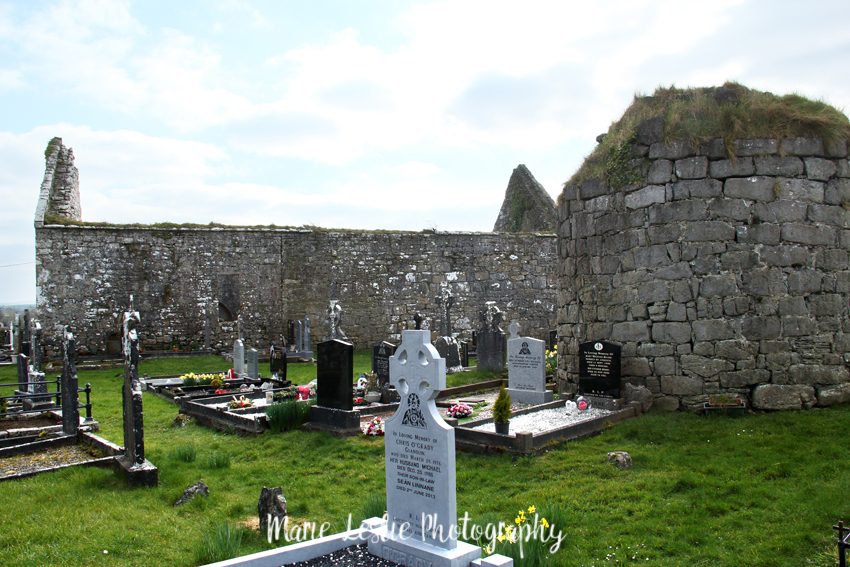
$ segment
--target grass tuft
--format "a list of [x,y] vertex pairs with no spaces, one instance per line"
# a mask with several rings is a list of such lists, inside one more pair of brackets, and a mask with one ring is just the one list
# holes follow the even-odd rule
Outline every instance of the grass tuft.
[[176,446],[169,454],[169,459],[190,463],[195,461],[197,452],[195,445],[192,443],[186,443]]
[[231,464],[231,460],[229,454],[217,451],[216,451],[207,456],[207,468],[212,469],[220,469],[229,468]]
[[242,544],[244,529],[240,527],[234,527],[229,524],[224,524],[217,529],[215,533],[203,539],[198,547],[196,554],[196,560],[198,564],[206,564],[230,559],[239,555]]

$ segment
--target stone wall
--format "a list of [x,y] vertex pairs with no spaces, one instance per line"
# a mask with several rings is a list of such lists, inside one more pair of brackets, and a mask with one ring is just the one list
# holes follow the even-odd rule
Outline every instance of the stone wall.
[[36,227],[37,302],[39,315],[47,332],[59,324],[73,324],[78,347],[85,353],[100,353],[117,347],[121,319],[131,293],[142,318],[142,342],[144,349],[203,348],[209,310],[209,346],[229,350],[236,335],[235,317],[241,317],[246,344],[266,349],[270,340],[279,342],[286,333],[286,319],[311,318],[314,345],[326,335],[325,313],[329,299],[339,299],[344,309],[341,327],[360,349],[383,339],[397,339],[417,310],[432,318],[431,330],[437,330],[439,286],[447,281],[456,296],[453,317],[455,332],[479,327],[478,314],[486,301],[495,301],[506,313],[506,320],[517,319],[529,334],[544,338],[555,323],[555,289],[556,239],[554,235],[473,233],[340,231],[319,229],[178,228],[54,225]]
[[53,138],[49,143],[45,152],[45,174],[40,188],[39,199],[35,216],[35,226],[43,226],[45,217],[63,217],[77,222],[82,219],[79,186],[79,174],[74,162],[73,150],[64,146],[60,138]]
[[696,147],[684,142],[665,143],[657,139],[632,145],[632,164],[645,181],[614,189],[598,178],[565,187],[559,202],[559,329],[561,354],[559,376],[564,391],[575,391],[578,377],[578,344],[583,341],[606,339],[622,344],[622,370],[628,396],[650,400],[661,409],[701,406],[711,393],[728,392],[745,397],[754,408],[790,409],[850,401],[850,318],[847,313],[850,300],[850,173],[845,142],[825,144],[818,139],[742,140],[733,143],[733,158],[720,139]]

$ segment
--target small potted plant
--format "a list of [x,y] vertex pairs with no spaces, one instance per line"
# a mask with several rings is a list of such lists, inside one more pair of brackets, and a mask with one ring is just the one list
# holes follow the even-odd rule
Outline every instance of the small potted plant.
[[511,398],[504,386],[502,384],[497,398],[494,404],[493,411],[493,416],[495,427],[497,433],[507,435],[509,432],[509,424],[512,411],[511,408]]

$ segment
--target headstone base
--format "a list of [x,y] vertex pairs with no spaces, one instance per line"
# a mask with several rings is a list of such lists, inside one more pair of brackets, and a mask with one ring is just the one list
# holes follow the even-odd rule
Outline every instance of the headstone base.
[[358,411],[337,409],[318,406],[313,406],[310,410],[310,421],[304,425],[304,429],[315,431],[324,431],[336,435],[343,436],[356,435],[361,433],[360,426],[360,415]]
[[133,464],[126,455],[116,456],[115,460],[118,466],[122,470],[130,485],[137,486],[154,487],[158,485],[158,468],[146,459],[142,464]]
[[397,534],[389,534],[385,523],[379,527],[373,527],[368,545],[369,552],[374,555],[409,567],[416,567],[424,565],[435,567],[468,567],[473,560],[480,558],[481,554],[481,548],[462,541],[457,541],[457,546],[450,550],[428,544],[415,537],[400,539]]
[[542,391],[521,390],[509,388],[507,390],[512,402],[527,404],[538,404],[547,403],[553,401],[553,392],[548,390]]
[[616,398],[596,396],[588,395],[583,396],[588,400],[592,408],[602,409],[610,411],[619,411],[625,407],[623,398]]

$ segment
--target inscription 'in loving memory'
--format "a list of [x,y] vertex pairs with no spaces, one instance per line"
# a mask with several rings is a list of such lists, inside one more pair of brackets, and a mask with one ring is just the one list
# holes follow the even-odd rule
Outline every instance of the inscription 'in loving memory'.
[[401,492],[436,500],[435,487],[435,475],[442,473],[442,463],[425,455],[432,455],[438,440],[426,435],[398,432],[393,432],[392,435],[395,448],[390,454],[388,463],[396,468],[396,488]]

